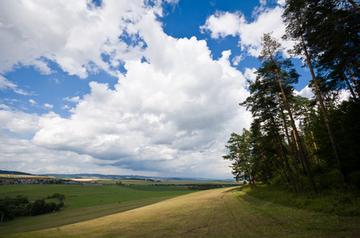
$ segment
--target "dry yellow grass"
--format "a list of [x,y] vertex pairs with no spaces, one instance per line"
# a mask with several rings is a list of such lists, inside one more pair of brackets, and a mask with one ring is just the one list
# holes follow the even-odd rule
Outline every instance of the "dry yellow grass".
[[151,205],[124,212],[87,221],[55,228],[28,233],[18,234],[14,237],[84,237],[88,238],[95,237],[203,237],[278,237],[307,237],[360,237],[359,218],[345,218],[286,207],[249,197],[241,191],[233,191],[234,188],[226,188],[203,191],[177,197]]

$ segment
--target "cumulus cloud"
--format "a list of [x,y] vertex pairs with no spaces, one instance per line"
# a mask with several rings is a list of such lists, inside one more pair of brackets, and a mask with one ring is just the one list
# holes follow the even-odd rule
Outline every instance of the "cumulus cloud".
[[37,115],[33,114],[25,113],[26,112],[12,110],[8,107],[4,105],[6,107],[1,107],[0,110],[0,129],[5,131],[9,131],[14,133],[25,134],[33,134],[38,128],[38,122],[39,118]]
[[31,105],[35,105],[38,103],[33,99],[29,99],[28,101]]
[[[33,139],[36,144],[58,150],[69,150],[77,153],[90,155],[104,160],[113,161],[113,165],[125,168],[154,171],[184,175],[189,174],[200,174],[204,176],[223,176],[229,173],[228,163],[221,161],[224,145],[230,132],[248,126],[250,117],[244,108],[237,107],[237,102],[241,101],[249,94],[245,89],[245,80],[242,74],[231,66],[229,59],[231,51],[225,51],[219,60],[213,60],[205,41],[192,38],[176,39],[165,34],[153,13],[148,13],[138,25],[139,31],[147,46],[144,52],[145,61],[137,60],[129,60],[125,62],[126,74],[120,78],[114,89],[110,89],[108,85],[94,82],[90,83],[91,91],[72,109],[70,118],[63,118],[55,114],[50,114],[40,119],[40,127]],[[217,169],[210,169],[216,165]]]
[[53,109],[53,105],[48,103],[46,103],[43,105],[45,109],[49,109],[47,110]]
[[143,0],[114,0],[104,1],[100,7],[96,7],[87,0],[71,1],[47,1],[35,0],[31,1],[23,0],[16,1],[10,0],[0,1],[0,72],[8,71],[19,65],[32,65],[44,74],[50,74],[51,70],[48,65],[48,61],[52,61],[58,64],[63,70],[71,75],[76,75],[83,78],[89,73],[99,68],[114,74],[118,73],[117,67],[125,60],[139,57],[142,47],[141,42],[128,44],[121,40],[118,36],[134,37],[131,31],[131,25],[138,21],[148,8]]
[[[230,63],[231,51],[224,51],[219,59],[214,60],[206,42],[195,37],[178,39],[165,34],[157,16],[160,11],[158,6],[152,7],[144,6],[141,1],[111,1],[103,3],[102,7],[89,9],[83,6],[84,2],[74,2],[73,10],[49,1],[39,7],[45,16],[49,15],[51,30],[45,33],[40,30],[39,35],[32,30],[33,18],[25,29],[17,30],[20,34],[30,34],[29,38],[24,38],[25,43],[19,42],[19,49],[30,49],[28,56],[14,49],[16,57],[10,59],[11,65],[18,63],[28,64],[49,59],[58,63],[66,72],[83,77],[93,68],[89,62],[106,69],[121,62],[124,66],[126,73],[118,75],[119,81],[112,87],[104,83],[90,82],[90,92],[80,98],[70,97],[63,100],[73,102],[67,118],[52,112],[34,118],[34,123],[29,130],[34,134],[30,140],[6,139],[4,143],[13,143],[26,148],[18,161],[23,166],[30,166],[32,160],[27,160],[23,154],[27,153],[34,158],[38,158],[45,170],[52,171],[78,170],[115,171],[122,173],[142,173],[169,176],[230,177],[229,162],[222,160],[225,144],[230,133],[249,126],[251,115],[243,108],[237,105],[247,97],[245,76]],[[37,2],[19,1],[11,4],[21,4],[20,9],[26,8],[24,19],[30,19],[29,10],[36,11]],[[45,40],[53,43],[43,42],[44,48],[40,51],[31,44],[33,37],[37,40],[42,33]],[[137,43],[132,47],[117,37],[125,32]],[[99,52],[111,52],[111,61],[104,63]],[[10,157],[15,157],[15,149],[6,156],[6,165],[11,165]],[[4,114],[9,118],[12,113],[20,113],[4,109]],[[57,19],[67,15],[64,25]],[[11,26],[8,33],[11,37],[16,26]],[[17,118],[28,117],[24,115],[13,115]],[[74,23],[67,25],[68,18]],[[0,151],[6,151],[5,147],[0,147]],[[51,158],[47,163],[46,154]],[[147,47],[139,47],[142,43]],[[12,125],[5,125],[5,129]]]
[[[269,33],[280,42],[285,49],[291,49],[293,45],[293,42],[283,40],[282,37],[285,33],[285,27],[282,21],[281,16],[283,12],[283,8],[279,5],[274,8],[265,8],[263,4],[255,12],[256,15],[255,20],[250,22],[246,20],[245,16],[239,12],[229,13],[231,12],[217,12],[209,17],[207,19],[205,23],[200,29],[204,32],[209,32],[212,38],[216,39],[228,36],[239,36],[239,45],[243,50],[248,52],[251,55],[257,57],[261,50],[261,38],[265,33]],[[278,4],[282,4],[280,0]]]
[[309,99],[313,99],[314,98],[314,94],[312,89],[308,86],[310,85],[306,85],[304,88],[299,91],[295,90],[294,92],[295,94]]
[[234,13],[217,11],[215,14],[210,16],[206,21],[205,25],[201,26],[200,29],[204,32],[209,31],[212,38],[216,39],[219,38],[229,36],[235,36],[239,34],[240,26],[245,24],[246,21],[244,16],[239,12]]
[[257,69],[255,68],[246,68],[244,72],[244,76],[246,79],[247,80],[251,82],[255,82],[256,78],[257,78],[257,74],[256,73]]
[[[25,139],[17,139],[5,137],[0,134],[0,149],[2,156],[0,157],[1,169],[12,170],[15,168],[20,171],[25,171],[33,173],[80,173],[84,172],[110,174],[134,174],[135,171],[112,166],[105,161],[96,159],[88,155],[84,155],[69,151],[59,150],[52,150],[36,145],[32,141]],[[157,175],[159,174],[148,172],[136,171],[136,174],[143,175]]]

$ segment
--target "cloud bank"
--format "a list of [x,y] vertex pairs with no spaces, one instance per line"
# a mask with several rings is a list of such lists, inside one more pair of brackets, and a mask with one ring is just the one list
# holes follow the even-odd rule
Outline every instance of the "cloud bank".
[[[159,17],[162,13],[161,4],[147,5],[140,1],[106,1],[100,6],[91,6],[85,1],[66,4],[38,1],[10,2],[10,10],[23,12],[24,18],[16,20],[5,14],[1,21],[7,23],[0,26],[1,34],[5,34],[7,41],[0,45],[10,51],[14,51],[14,55],[1,54],[2,70],[9,70],[18,65],[42,65],[41,72],[50,73],[47,61],[56,62],[65,72],[83,78],[97,68],[101,68],[118,77],[118,81],[113,88],[106,84],[90,82],[90,92],[82,97],[75,100],[68,98],[74,104],[69,117],[63,117],[51,111],[43,115],[34,115],[2,107],[0,122],[9,122],[0,129],[8,136],[0,138],[3,142],[0,151],[6,155],[1,158],[2,165],[8,168],[16,168],[33,171],[77,172],[82,169],[88,172],[125,173],[170,176],[214,177],[231,177],[227,162],[222,160],[224,145],[230,133],[249,126],[250,114],[237,105],[247,97],[245,77],[229,61],[230,51],[224,51],[220,59],[214,60],[206,42],[195,38],[174,38],[164,32]],[[16,50],[11,42],[15,34],[20,34],[25,42],[17,42],[20,48]],[[44,22],[49,23],[37,33],[34,28]],[[44,13],[41,20],[35,16],[41,9]],[[116,68],[120,63],[127,73],[121,72]],[[41,169],[32,165],[35,161]],[[66,15],[65,23],[60,19]]]

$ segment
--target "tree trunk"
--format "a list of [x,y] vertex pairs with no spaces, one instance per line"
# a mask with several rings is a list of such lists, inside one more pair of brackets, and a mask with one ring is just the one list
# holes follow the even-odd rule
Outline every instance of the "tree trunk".
[[[297,152],[298,154],[300,150],[299,142],[298,144],[298,142],[295,136],[295,135],[294,131],[291,131],[291,137],[294,142],[295,148]],[[303,159],[300,159],[302,158],[298,155],[297,155],[299,158],[300,162],[302,166],[303,172],[305,174],[307,174],[306,166],[305,165]]]
[[337,146],[336,145],[334,135],[331,128],[330,123],[330,121],[328,115],[320,89],[319,82],[315,75],[315,73],[313,69],[311,59],[306,46],[305,43],[303,36],[301,38],[301,43],[305,56],[307,64],[309,68],[312,79],[314,83],[314,89],[317,101],[319,102],[321,112],[326,129],[327,130],[332,149],[334,157],[335,157],[337,165],[339,169],[343,176],[343,182],[344,180],[345,175],[340,162],[340,157]]
[[357,100],[358,98],[357,102],[359,99],[360,93],[359,86],[359,82],[356,78],[354,71],[351,69],[350,68],[351,79],[353,86],[354,84],[356,95],[357,93]]
[[315,159],[315,160],[319,166],[320,162],[318,156],[316,154],[317,150],[318,152],[318,147],[315,139],[314,134],[312,130],[310,130],[310,135],[312,143],[312,145],[314,149],[314,151],[313,155]]
[[318,191],[317,190],[313,175],[310,167],[309,162],[307,155],[307,153],[303,143],[302,142],[296,125],[293,116],[291,108],[285,93],[281,80],[281,76],[278,68],[279,67],[275,68],[276,78],[281,94],[283,104],[287,111],[290,119],[290,123],[294,133],[295,138],[299,146],[299,153],[302,160],[303,160],[306,171],[307,174],[309,178],[313,188],[316,193]]
[[353,99],[356,100],[357,100],[357,97],[353,89],[353,88],[350,83],[348,79],[345,78],[344,80],[346,84],[349,89]]
[[[290,185],[291,183],[294,187],[295,192],[299,191],[298,190],[296,181],[294,177],[294,174],[289,164],[289,162],[285,152],[284,146],[283,146],[281,138],[278,132],[274,130],[274,135],[276,139],[277,145],[278,143],[278,149],[280,153],[280,157],[281,157],[285,167],[284,173]],[[270,119],[273,126],[275,128],[277,127],[274,119],[273,116],[270,116]],[[287,174],[290,173],[290,175]]]
[[304,165],[298,157],[297,148],[294,144],[292,140],[289,138],[291,138],[290,136],[288,127],[287,122],[286,116],[282,109],[281,110],[281,116],[283,121],[285,134],[289,145],[290,147],[291,153],[293,154],[294,158],[294,163],[295,169],[297,173],[300,172],[300,167],[299,169],[298,162],[300,161],[303,167],[303,170],[305,170]]

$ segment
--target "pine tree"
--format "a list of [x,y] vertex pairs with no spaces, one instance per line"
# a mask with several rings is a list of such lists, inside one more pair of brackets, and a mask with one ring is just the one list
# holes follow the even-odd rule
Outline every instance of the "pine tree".
[[[325,1],[318,0],[314,1],[306,0],[307,1],[288,0],[286,3],[285,9],[283,17],[286,25],[286,37],[294,40],[298,42],[294,48],[294,53],[303,57],[309,69],[312,78],[311,85],[315,94],[325,126],[327,131],[334,157],[337,162],[337,165],[345,178],[345,172],[341,164],[341,159],[340,155],[331,126],[327,108],[325,105],[323,93],[322,91],[320,77],[316,77],[315,69],[314,67],[318,61],[319,56],[316,49],[309,47],[308,34],[309,36],[311,30],[321,32],[320,25],[317,29],[313,29],[310,25],[315,24],[312,20],[312,15],[318,13],[313,11],[318,9],[318,5],[325,4]],[[332,3],[337,1],[328,1]]]

